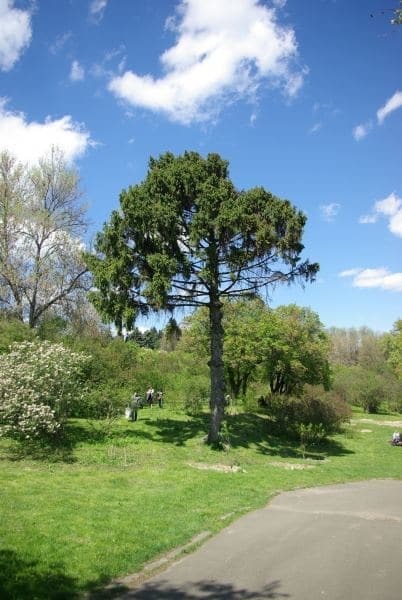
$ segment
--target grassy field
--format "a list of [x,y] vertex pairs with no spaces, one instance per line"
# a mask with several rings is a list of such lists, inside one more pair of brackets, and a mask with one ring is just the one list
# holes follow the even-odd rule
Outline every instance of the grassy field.
[[38,451],[23,455],[18,445],[6,440],[0,441],[0,573],[0,597],[6,599],[78,599],[86,590],[93,597],[102,597],[98,589],[113,578],[138,571],[148,562],[185,543],[200,532],[215,532],[246,512],[262,506],[282,490],[373,478],[402,478],[402,447],[392,447],[388,442],[394,429],[402,428],[388,423],[399,418],[382,415],[373,417],[357,413],[345,431],[323,446],[308,449],[304,456],[298,444],[269,435],[267,417],[255,414],[239,414],[228,417],[229,447],[226,452],[210,450],[203,442],[209,416],[190,417],[167,409],[155,408],[142,410],[137,424],[118,420],[110,431],[100,425],[77,420],[70,425],[67,444],[63,449]]

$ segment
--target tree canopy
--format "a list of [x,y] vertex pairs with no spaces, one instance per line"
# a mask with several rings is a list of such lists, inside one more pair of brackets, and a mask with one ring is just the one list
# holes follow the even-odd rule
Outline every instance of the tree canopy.
[[400,319],[395,322],[392,332],[386,336],[385,341],[386,354],[388,363],[397,377],[402,381],[402,319]]
[[[245,395],[250,381],[256,376],[264,379],[271,394],[296,395],[301,393],[305,385],[323,385],[327,390],[330,382],[329,351],[329,339],[317,314],[310,309],[292,304],[271,309],[260,298],[223,302],[224,352],[224,365],[226,382],[230,392],[235,398]],[[208,316],[204,309],[187,318],[184,339],[184,347],[190,348],[201,356],[206,354],[208,347]]]
[[87,263],[93,274],[96,288],[91,297],[103,317],[114,321],[120,331],[123,326],[131,328],[139,311],[206,306],[209,314],[211,394],[212,413],[208,442],[217,443],[224,409],[222,299],[257,294],[260,289],[280,283],[305,282],[313,280],[319,268],[317,264],[302,259],[303,246],[301,240],[307,217],[288,201],[279,198],[260,186],[246,191],[237,190],[229,177],[228,163],[217,154],[209,154],[205,159],[194,151],[175,156],[169,152],[149,160],[149,169],[143,182],[122,191],[120,195],[120,210],[114,212],[97,237],[95,247],[97,254],[87,255]]
[[262,352],[263,361],[271,393],[275,394],[298,395],[306,384],[316,385],[321,384],[328,390],[330,383],[330,371],[328,358],[329,352],[329,341],[318,315],[308,308],[300,307],[293,304],[288,306],[281,306],[272,311],[265,329]]

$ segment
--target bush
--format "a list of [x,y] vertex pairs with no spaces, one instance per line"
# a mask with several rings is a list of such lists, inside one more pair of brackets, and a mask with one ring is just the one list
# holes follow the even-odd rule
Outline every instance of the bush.
[[23,439],[41,438],[49,435],[53,436],[59,431],[63,422],[71,412],[74,405],[80,403],[82,396],[82,367],[88,360],[87,356],[72,352],[61,345],[43,341],[15,343],[10,347],[10,352],[3,355],[0,365],[0,435]]
[[317,424],[317,425],[310,423],[306,425],[302,423],[298,425],[297,430],[303,452],[303,459],[305,455],[305,451],[308,446],[313,445],[319,443],[324,440],[326,436],[324,428],[322,424]]
[[13,318],[7,318],[1,315],[0,320],[0,354],[2,354],[9,351],[11,344],[15,342],[32,341],[37,337],[36,331],[31,328],[20,320]]
[[126,406],[128,406],[133,392],[125,388],[118,387],[112,384],[106,384],[89,391],[85,394],[79,405],[76,405],[74,412],[74,417],[94,419],[113,419],[123,414]]
[[83,352],[93,358],[85,366],[85,376],[90,388],[100,387],[112,383],[119,386],[129,385],[133,382],[139,348],[132,342],[125,342],[120,338],[109,339],[105,336],[98,336],[100,337],[66,338],[66,344],[70,347],[73,352]]
[[340,431],[342,423],[350,419],[350,409],[346,402],[334,391],[327,392],[318,386],[307,386],[301,397],[278,396],[272,395],[265,397],[260,403],[272,418],[274,431],[280,434],[285,434],[300,439],[304,436],[310,438],[314,437],[316,441]]
[[187,414],[192,415],[200,413],[205,407],[209,406],[210,392],[209,384],[201,377],[194,377],[183,382],[183,395],[184,393],[183,404],[184,410]]

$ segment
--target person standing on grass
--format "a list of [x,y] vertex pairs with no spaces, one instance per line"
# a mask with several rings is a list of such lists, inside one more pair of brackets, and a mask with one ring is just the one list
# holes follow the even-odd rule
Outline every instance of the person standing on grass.
[[152,408],[153,404],[154,394],[154,390],[151,385],[150,385],[147,390],[146,395],[146,400],[148,405]]
[[156,400],[157,398],[159,408],[162,408],[163,406],[163,393],[162,391],[158,391],[156,395]]
[[137,421],[138,413],[138,409],[140,408],[141,400],[140,396],[139,396],[136,391],[132,397],[130,408],[131,408],[131,421]]

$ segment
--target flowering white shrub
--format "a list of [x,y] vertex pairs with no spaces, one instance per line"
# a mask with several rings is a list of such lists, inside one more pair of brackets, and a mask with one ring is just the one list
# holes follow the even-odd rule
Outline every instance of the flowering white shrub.
[[82,399],[82,368],[90,358],[80,353],[75,353],[60,344],[54,344],[47,341],[37,342],[14,343],[10,348],[10,353],[1,355],[0,366],[0,436],[7,436],[25,439],[37,438],[56,433],[74,405]]

